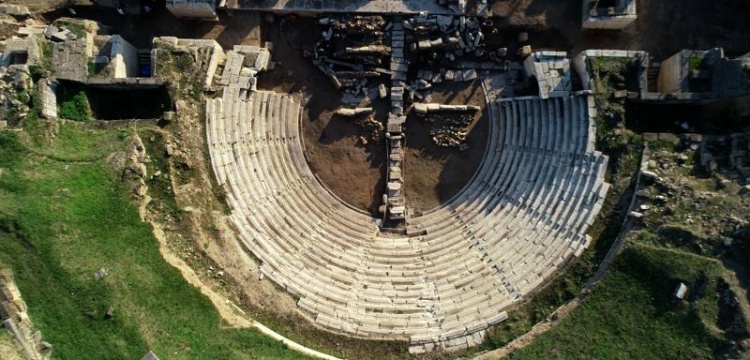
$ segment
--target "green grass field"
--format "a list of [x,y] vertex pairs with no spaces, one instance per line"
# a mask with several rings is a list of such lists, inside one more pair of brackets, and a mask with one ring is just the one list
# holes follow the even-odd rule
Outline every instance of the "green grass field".
[[[209,300],[184,280],[178,270],[167,264],[160,255],[149,225],[141,222],[117,171],[110,169],[104,160],[108,153],[129,148],[130,140],[117,130],[102,130],[83,124],[61,125],[60,133],[50,145],[38,146],[22,140],[23,136],[7,131],[0,132],[0,267],[10,267],[28,307],[31,319],[47,341],[53,344],[53,359],[138,359],[150,349],[163,359],[299,359],[303,357],[254,330],[225,329],[217,312]],[[109,274],[101,281],[95,280],[94,273],[104,267]],[[112,318],[106,318],[105,313],[111,307],[114,311]]]
[[[658,360],[675,359],[714,359],[724,342],[712,328],[719,310],[716,295],[717,280],[724,270],[720,263],[688,254],[634,244],[626,249],[618,258],[607,276],[593,292],[571,315],[549,331],[538,338],[534,343],[511,355],[510,359],[652,359]],[[689,286],[688,301],[672,301],[673,292],[680,281]]]

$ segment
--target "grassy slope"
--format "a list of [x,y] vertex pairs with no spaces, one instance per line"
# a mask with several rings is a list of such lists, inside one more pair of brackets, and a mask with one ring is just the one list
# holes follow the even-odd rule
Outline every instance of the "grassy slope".
[[[254,330],[223,329],[220,318],[208,299],[183,279],[179,273],[162,259],[149,225],[142,223],[119,180],[119,175],[108,169],[103,157],[110,152],[127,148],[130,140],[120,140],[116,130],[98,130],[66,124],[52,145],[31,151],[19,142],[16,135],[9,132],[0,132],[0,249],[0,266],[10,266],[29,309],[32,320],[54,346],[54,359],[138,359],[151,348],[159,356],[173,359],[241,359],[248,358],[297,359],[301,356],[286,349],[284,345],[271,340]],[[94,280],[94,272],[103,266],[110,274],[101,281]],[[114,308],[114,316],[108,320],[104,315],[109,307]]]
[[[706,280],[705,294],[715,294],[716,280],[721,274],[723,269],[719,263],[685,254],[637,245],[633,245],[625,250],[616,261],[611,271],[585,302],[560,324],[538,338],[534,343],[512,355],[509,359],[660,359],[713,359],[721,341],[704,325],[704,321],[713,321],[718,310],[716,299],[701,296],[698,284]],[[670,298],[679,281],[685,282],[693,292],[688,295],[698,297],[689,302],[672,303]]]

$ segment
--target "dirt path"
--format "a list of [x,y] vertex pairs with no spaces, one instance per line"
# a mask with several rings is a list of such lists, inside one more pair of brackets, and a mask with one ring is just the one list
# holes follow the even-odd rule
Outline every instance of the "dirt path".
[[[317,358],[328,360],[339,360],[339,358],[331,356],[309,348],[295,342],[272,330],[261,323],[251,318],[239,307],[235,303],[216,292],[209,286],[203,282],[191,267],[171,250],[167,243],[167,236],[163,229],[158,223],[150,222],[153,228],[153,233],[159,244],[159,251],[165,261],[179,270],[186,281],[200,290],[202,294],[208,297],[214,305],[226,325],[233,328],[255,328],[266,335],[274,339],[283,343],[291,349],[300,353]],[[2,351],[2,345],[0,342],[0,351]]]
[[[537,324],[530,330],[526,333],[516,338],[505,346],[501,348],[477,355],[472,360],[495,360],[503,358],[520,349],[530,344],[543,334],[558,324],[575,310],[580,304],[580,300],[576,298],[558,308],[551,317]],[[554,320],[550,319],[554,316]]]
[[2,334],[0,334],[0,359],[7,360],[25,360],[20,350],[12,337],[7,334],[4,329]]
[[431,93],[431,102],[452,105],[472,105],[479,106],[481,110],[475,113],[472,121],[467,128],[468,132],[466,139],[467,150],[461,151],[457,148],[445,148],[437,146],[433,141],[429,133],[431,125],[418,117],[414,111],[407,111],[405,155],[404,164],[405,194],[408,205],[415,215],[430,210],[447,201],[464,187],[473,176],[482,160],[487,142],[490,118],[485,111],[486,103],[484,93],[481,87],[481,79],[470,82],[459,82],[443,83],[433,86]]

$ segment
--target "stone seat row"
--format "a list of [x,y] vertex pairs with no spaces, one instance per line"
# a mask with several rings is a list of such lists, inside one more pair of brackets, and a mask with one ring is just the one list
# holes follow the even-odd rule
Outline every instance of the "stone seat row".
[[[581,120],[586,99],[542,101],[532,99],[490,104],[491,122],[490,138],[481,167],[470,184],[448,204],[412,222],[428,231],[417,237],[389,237],[378,234],[375,221],[344,206],[315,179],[306,163],[299,133],[299,104],[292,96],[267,92],[246,93],[227,87],[222,98],[209,100],[207,107],[207,136],[215,175],[219,184],[228,188],[228,201],[233,210],[231,217],[239,229],[242,243],[262,261],[261,272],[296,296],[300,307],[314,314],[318,323],[336,330],[369,337],[405,337],[415,341],[429,339],[443,340],[458,334],[469,335],[503,319],[504,309],[547,279],[569,258],[578,254],[589,244],[584,232],[600,208],[607,186],[602,179],[607,157],[588,151],[589,122]],[[557,121],[565,136],[543,135],[550,121]]]
[[267,252],[272,253],[277,252],[279,251],[270,251],[270,250]]

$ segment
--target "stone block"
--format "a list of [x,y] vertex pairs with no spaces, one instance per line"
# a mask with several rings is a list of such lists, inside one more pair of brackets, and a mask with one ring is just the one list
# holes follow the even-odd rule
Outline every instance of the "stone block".
[[662,141],[666,141],[676,145],[677,144],[679,143],[679,138],[675,134],[669,133],[659,133],[658,136],[658,140]]

